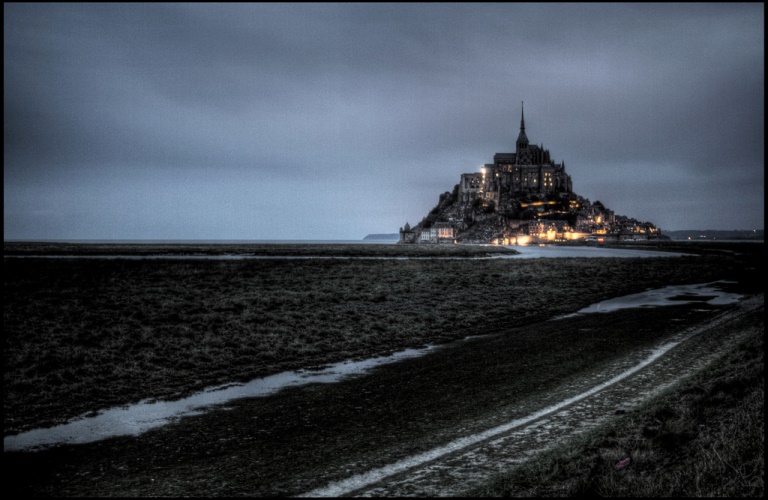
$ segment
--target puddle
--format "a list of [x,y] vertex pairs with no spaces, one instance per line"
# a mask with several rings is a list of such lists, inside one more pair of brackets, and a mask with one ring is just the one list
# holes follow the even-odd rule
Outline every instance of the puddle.
[[660,307],[693,303],[715,305],[726,305],[734,303],[741,299],[742,295],[726,292],[716,285],[721,284],[729,284],[733,282],[720,281],[712,283],[668,286],[663,288],[649,290],[639,293],[616,298],[593,304],[574,313],[556,317],[552,320],[557,320],[572,317],[583,314],[612,312],[617,310],[629,308],[641,308]]
[[598,247],[564,246],[539,244],[541,245],[519,246],[510,246],[506,248],[512,248],[520,252],[518,255],[506,255],[504,254],[496,255],[492,258],[516,259],[524,258],[560,258],[571,257],[604,258],[612,257],[629,258],[670,257],[691,256],[694,254],[635,249],[626,249]]
[[[4,451],[33,451],[62,444],[88,443],[116,436],[137,435],[152,429],[166,425],[181,417],[200,414],[209,406],[222,404],[240,398],[269,396],[286,387],[294,387],[314,383],[335,383],[346,377],[363,375],[374,367],[425,354],[437,346],[429,346],[421,349],[409,349],[384,357],[379,357],[358,361],[344,361],[319,370],[304,370],[285,372],[251,381],[244,384],[229,384],[208,388],[201,392],[177,401],[143,401],[133,405],[102,410],[95,416],[81,416],[65,424],[49,428],[33,430],[4,438]],[[552,320],[599,312],[609,312],[625,308],[652,307],[675,305],[694,302],[701,304],[706,297],[706,304],[717,305],[731,304],[741,299],[741,295],[725,292],[715,286],[732,282],[721,281],[716,283],[670,286],[607,300],[587,307],[575,313],[557,317]]]
[[102,410],[95,416],[81,416],[65,424],[49,428],[33,430],[4,438],[4,451],[33,451],[61,444],[87,443],[118,436],[136,435],[167,424],[181,417],[200,414],[209,406],[222,404],[240,398],[269,396],[286,387],[294,387],[314,383],[333,383],[349,377],[362,375],[374,367],[399,361],[404,359],[423,355],[436,346],[429,346],[421,349],[409,349],[395,353],[389,356],[372,358],[360,361],[344,361],[320,370],[304,370],[285,372],[251,381],[241,385],[228,384],[209,388],[201,392],[177,401],[143,401],[133,405]]

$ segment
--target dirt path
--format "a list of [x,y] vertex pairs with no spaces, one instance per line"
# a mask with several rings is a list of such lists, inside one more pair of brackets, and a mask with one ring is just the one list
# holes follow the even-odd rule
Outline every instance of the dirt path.
[[[723,349],[739,339],[739,330],[731,327],[733,321],[763,306],[761,295],[724,308],[697,304],[651,309],[632,309],[606,314],[595,314],[509,329],[507,334],[483,337],[435,350],[429,355],[378,367],[372,374],[335,383],[290,388],[268,397],[240,399],[138,436],[125,436],[87,444],[63,446],[35,453],[5,452],[4,457],[8,491],[23,495],[40,496],[259,496],[334,495],[383,496],[452,494],[550,445],[595,425],[711,361]],[[676,344],[653,362],[648,361],[660,346]]]
[[[615,415],[627,411],[711,363],[726,349],[744,337],[744,330],[732,330],[729,325],[739,316],[763,307],[762,297],[753,297],[741,303],[738,309],[721,314],[704,324],[681,332],[668,339],[655,350],[643,349],[613,364],[605,370],[590,377],[578,380],[556,390],[544,397],[531,398],[526,404],[531,412],[528,417],[514,420],[478,434],[462,437],[446,445],[352,477],[307,492],[302,496],[448,496],[486,480],[492,474],[501,472],[556,444],[589,430]],[[560,402],[551,405],[553,399]]]

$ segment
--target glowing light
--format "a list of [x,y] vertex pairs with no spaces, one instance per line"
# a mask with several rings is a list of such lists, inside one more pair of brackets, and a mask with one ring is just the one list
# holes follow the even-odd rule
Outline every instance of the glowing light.
[[555,239],[556,233],[554,230],[550,230],[546,232],[547,239],[551,241]]
[[530,237],[525,235],[521,235],[517,237],[517,244],[523,246],[527,245],[530,241]]

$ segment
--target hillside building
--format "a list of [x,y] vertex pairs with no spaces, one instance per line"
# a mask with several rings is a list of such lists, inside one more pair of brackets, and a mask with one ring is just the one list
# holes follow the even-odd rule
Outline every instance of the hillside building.
[[544,242],[574,240],[586,240],[591,235],[599,235],[600,241],[626,239],[654,239],[659,237],[661,231],[652,224],[616,214],[598,201],[593,202],[574,193],[571,178],[566,172],[564,162],[555,162],[545,146],[530,143],[525,130],[524,110],[521,109],[520,128],[513,153],[495,153],[492,163],[486,164],[477,172],[462,174],[459,183],[452,192],[443,193],[436,207],[413,229],[407,224],[400,231],[400,243],[498,242]]
[[459,204],[469,207],[478,200],[499,204],[504,194],[515,195],[526,193],[542,195],[553,193],[572,193],[572,182],[570,176],[566,174],[564,162],[556,163],[551,158],[550,152],[541,145],[530,144],[525,129],[524,110],[521,110],[520,129],[514,153],[495,153],[492,164],[485,164],[479,172],[462,174],[459,186]]

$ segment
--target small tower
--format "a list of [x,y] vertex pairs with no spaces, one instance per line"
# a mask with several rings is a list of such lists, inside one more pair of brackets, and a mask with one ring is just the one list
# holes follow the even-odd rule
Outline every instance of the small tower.
[[524,114],[523,103],[521,100],[521,117],[520,132],[516,142],[516,152],[520,152],[528,149],[528,139],[525,132]]
[[413,243],[414,237],[414,233],[409,224],[406,221],[405,228],[401,227],[399,233],[400,231],[400,238],[399,243]]

